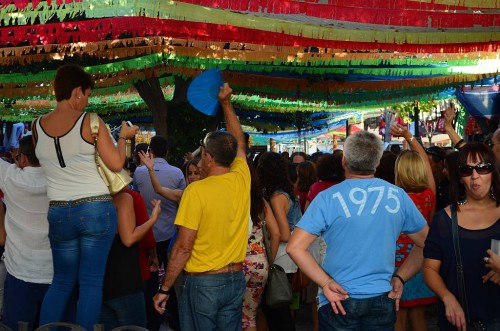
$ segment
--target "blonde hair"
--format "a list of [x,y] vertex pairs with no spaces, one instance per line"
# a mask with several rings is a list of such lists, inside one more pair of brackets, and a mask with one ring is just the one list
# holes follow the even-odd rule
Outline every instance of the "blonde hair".
[[427,170],[424,161],[416,151],[405,151],[399,155],[396,161],[395,168],[395,184],[403,189],[408,193],[420,193],[429,187],[429,182]]

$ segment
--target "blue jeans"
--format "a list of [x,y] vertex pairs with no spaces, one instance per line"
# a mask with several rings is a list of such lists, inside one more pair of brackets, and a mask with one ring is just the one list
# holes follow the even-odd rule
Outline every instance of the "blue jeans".
[[29,330],[34,329],[39,325],[34,325],[39,308],[50,285],[51,284],[42,284],[26,282],[15,277],[8,273],[7,274],[4,286],[3,324],[5,324],[13,330],[18,330],[18,321],[29,322]]
[[201,330],[205,331],[218,330],[228,331],[241,330],[242,316],[242,302],[246,284],[243,271],[225,273],[210,275],[184,276],[184,283],[181,288],[178,300],[179,306],[179,313],[181,330],[186,331],[194,331]]
[[49,237],[52,251],[54,268],[54,276],[52,284],[47,292],[41,308],[40,325],[60,321],[70,295],[76,283],[79,282],[79,296],[77,310],[76,323],[89,330],[93,330],[93,325],[97,323],[101,309],[103,279],[107,258],[116,230],[117,221],[115,208],[112,201],[95,201],[73,206],[51,206],[48,213],[49,231]]
[[144,293],[142,292],[132,294],[108,300],[103,303],[100,318],[100,324],[104,324],[106,330],[110,330],[119,326],[132,325],[146,327],[146,313]]
[[347,315],[335,314],[330,304],[325,305],[320,308],[318,312],[319,318],[319,324],[320,330],[336,330],[341,331],[346,330],[355,330],[360,331],[364,330],[375,331],[390,331],[394,330],[394,325],[396,320],[395,307],[395,301],[389,298],[387,293],[372,298],[360,299],[349,298],[341,302]]

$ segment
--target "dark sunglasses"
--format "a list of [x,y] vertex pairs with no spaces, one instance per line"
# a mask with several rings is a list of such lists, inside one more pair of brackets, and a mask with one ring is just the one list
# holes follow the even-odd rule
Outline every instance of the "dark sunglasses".
[[481,163],[475,166],[467,165],[460,165],[458,169],[459,173],[461,177],[468,177],[472,175],[474,169],[480,175],[485,175],[491,173],[493,169],[493,165],[490,163]]

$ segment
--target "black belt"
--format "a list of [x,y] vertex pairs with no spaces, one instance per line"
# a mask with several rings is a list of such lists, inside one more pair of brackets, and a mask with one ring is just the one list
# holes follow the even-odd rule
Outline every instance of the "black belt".
[[74,206],[82,204],[89,202],[95,202],[112,201],[112,197],[108,194],[103,194],[105,195],[94,196],[82,198],[74,200],[66,201],[50,201],[49,205],[52,206]]

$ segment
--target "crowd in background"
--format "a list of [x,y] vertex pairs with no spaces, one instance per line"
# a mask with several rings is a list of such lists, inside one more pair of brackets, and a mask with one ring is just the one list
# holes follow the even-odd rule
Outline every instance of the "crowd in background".
[[[193,153],[188,153],[180,168],[167,163],[168,139],[159,135],[134,147],[132,158],[126,161],[126,140],[133,137],[138,127],[122,124],[116,144],[112,141],[102,119],[97,138],[91,135],[89,118],[84,111],[93,86],[92,77],[73,64],[59,68],[54,85],[57,103],[54,111],[34,121],[31,135],[22,139],[11,160],[0,160],[0,189],[4,193],[0,226],[0,244],[5,247],[3,262],[3,323],[16,331],[18,321],[28,322],[30,330],[47,323],[64,321],[81,325],[90,331],[95,324],[103,324],[106,330],[130,324],[156,331],[166,323],[172,330],[295,330],[295,313],[302,303],[311,304],[313,323],[310,330],[342,328],[427,331],[427,306],[437,304],[437,320],[442,330],[463,330],[466,325],[480,325],[485,330],[500,330],[500,259],[494,246],[500,241],[500,130],[493,135],[490,144],[464,142],[452,129],[449,109],[445,125],[455,148],[423,147],[404,125],[394,124],[390,135],[406,140],[410,150],[384,151],[379,137],[364,131],[348,137],[342,152],[286,155],[268,151],[253,156],[230,103],[231,89],[226,83],[219,94],[228,131],[209,133]],[[270,307],[266,301],[269,262],[265,245],[268,238],[271,261],[284,269],[294,293],[290,306]],[[96,147],[107,166],[117,172],[125,164],[134,182],[112,197],[96,169],[94,154]],[[457,277],[462,269],[464,281]],[[452,234],[458,232],[459,244]],[[462,260],[457,262],[457,248]]]

